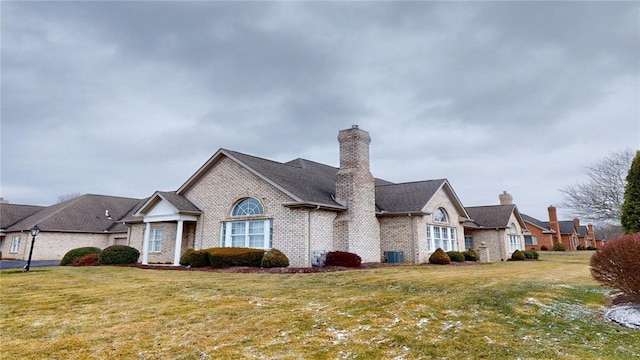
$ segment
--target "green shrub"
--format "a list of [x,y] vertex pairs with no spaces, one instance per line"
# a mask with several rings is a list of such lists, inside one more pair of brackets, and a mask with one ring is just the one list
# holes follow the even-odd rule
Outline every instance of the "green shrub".
[[69,251],[64,255],[60,263],[61,266],[65,266],[71,264],[76,260],[86,255],[91,254],[99,254],[102,250],[96,247],[83,247],[79,248],[76,248]]
[[578,245],[576,248],[576,250],[586,250],[585,246],[581,245]]
[[612,241],[608,242],[599,249],[590,259],[591,273],[594,279],[605,286],[617,289],[621,291],[632,298],[635,302],[640,303],[640,266],[640,233],[626,235]]
[[448,265],[452,262],[451,261],[450,257],[440,248],[439,248],[434,251],[434,253],[432,253],[429,259],[429,263],[433,264],[444,265]]
[[524,250],[526,251],[522,251],[522,252],[525,256],[526,259],[538,259],[539,257],[539,253],[534,250]]
[[266,268],[285,267],[289,267],[289,260],[285,254],[277,249],[273,248],[264,254],[264,257],[262,258],[261,267]]
[[463,252],[466,262],[467,261],[477,261],[479,260],[479,256],[477,252],[476,251],[472,249],[469,249]]
[[553,247],[553,251],[566,251],[566,246],[564,244],[560,243],[554,243]]
[[119,264],[133,264],[137,262],[140,255],[140,252],[136,249],[132,247],[123,245],[113,245],[106,248],[100,253],[99,258],[99,263],[104,265]]
[[518,261],[522,261],[526,259],[526,258],[525,254],[521,251],[520,250],[516,250],[512,253],[511,258],[511,260]]
[[239,266],[260,267],[265,253],[265,251],[260,249],[246,248],[238,248],[230,247],[228,248],[216,248],[208,249],[209,261],[211,266],[215,268],[223,268],[235,266]]
[[449,256],[449,257],[452,262],[463,262],[465,261],[465,257],[461,252],[457,251],[449,251],[445,253]]
[[549,248],[545,245],[542,245],[540,249],[542,251],[547,251],[548,249]]
[[593,250],[591,251],[596,250],[597,250],[597,248],[593,246],[589,246],[585,249],[589,250]]
[[209,253],[207,252],[211,249],[203,249],[199,250],[189,249],[183,253],[180,259],[180,265],[194,267],[198,268],[199,267],[205,267],[210,266]]

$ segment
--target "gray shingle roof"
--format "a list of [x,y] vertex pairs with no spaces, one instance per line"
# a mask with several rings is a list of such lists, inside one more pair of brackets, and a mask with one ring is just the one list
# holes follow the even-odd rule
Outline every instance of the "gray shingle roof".
[[572,234],[574,231],[574,221],[573,220],[569,221],[558,221],[561,234]]
[[[100,195],[87,194],[70,200],[47,207],[9,227],[6,231],[17,231],[28,230],[36,224],[44,231],[85,232],[94,233],[126,231],[126,227],[116,222],[126,216],[142,200],[129,198]],[[108,209],[109,215],[105,214]]]
[[203,212],[200,209],[184,196],[176,194],[176,191],[170,192],[158,192],[161,196],[167,200],[181,212],[188,212],[199,213]]
[[531,224],[546,231],[550,231],[548,222],[544,222],[532,217],[525,214],[521,214],[523,218],[523,220],[530,224]]
[[470,216],[474,223],[482,227],[489,228],[506,228],[510,225],[509,220],[516,208],[512,203],[508,205],[497,205],[485,206],[467,207],[465,208]]
[[430,180],[396,184],[388,184],[376,186],[376,198],[375,200],[378,211],[394,213],[409,212],[416,212],[420,211],[443,185],[447,181],[444,179],[438,179],[436,180]]
[[44,206],[39,206],[25,205],[5,203],[0,203],[0,229],[6,229],[11,226],[45,208]]

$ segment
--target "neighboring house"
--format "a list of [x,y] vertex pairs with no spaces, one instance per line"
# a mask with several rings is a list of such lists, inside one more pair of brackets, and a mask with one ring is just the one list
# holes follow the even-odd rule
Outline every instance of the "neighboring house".
[[[110,196],[86,194],[70,200],[47,207],[27,207],[23,205],[1,204],[2,212],[2,227],[3,240],[1,246],[3,257],[24,260],[28,259],[31,243],[30,229],[37,223],[41,230],[35,241],[32,260],[55,260],[60,259],[70,250],[78,247],[93,246],[101,248],[116,244],[127,245],[127,227],[119,221],[132,211],[142,200]],[[5,228],[5,221],[9,222],[19,219]],[[5,219],[5,214],[9,214]]]
[[548,211],[549,221],[541,221],[530,216],[524,215],[525,220],[529,226],[533,235],[537,237],[537,245],[530,248],[539,249],[544,245],[550,251],[555,243],[561,243],[565,246],[567,250],[577,250],[578,246],[586,247],[599,247],[603,245],[605,241],[602,236],[598,241],[593,225],[589,224],[585,226],[580,224],[578,217],[568,221],[559,221],[557,215],[557,209],[553,206],[549,206]]
[[286,253],[292,267],[310,267],[325,253],[331,251],[346,251],[358,254],[364,262],[379,262],[392,256],[394,262],[425,263],[435,249],[464,250],[463,223],[470,217],[446,179],[421,181],[397,184],[374,178],[370,172],[369,161],[370,135],[355,125],[339,132],[340,164],[338,168],[303,159],[281,163],[221,148],[175,192],[156,192],[123,222],[129,226],[129,244],[142,251],[142,263],[169,263],[177,265],[181,254],[188,248],[200,249],[216,247],[248,247],[264,249],[276,248]]
[[465,207],[471,219],[464,224],[465,244],[465,248],[472,248],[476,250],[486,246],[488,253],[488,261],[505,261],[511,258],[511,255],[515,250],[525,250],[525,236],[530,235],[526,225],[517,207],[513,202],[512,196],[505,191],[499,195],[500,205]]
[[544,248],[551,251],[553,247],[555,231],[550,229],[548,222],[544,222],[534,218],[523,213],[522,216],[531,234],[525,237],[525,245],[526,249],[541,250]]
[[6,236],[7,229],[13,225],[41,210],[46,207],[40,206],[13,204],[11,204],[0,199],[0,249],[3,258],[11,258],[13,254],[18,254],[22,242],[23,244],[27,237],[23,234],[17,234]]

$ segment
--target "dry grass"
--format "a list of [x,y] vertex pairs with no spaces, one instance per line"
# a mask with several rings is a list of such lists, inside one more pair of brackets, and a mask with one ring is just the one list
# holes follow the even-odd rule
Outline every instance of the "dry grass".
[[619,327],[600,318],[608,291],[598,286],[590,277],[588,265],[589,252],[558,253],[542,252],[541,261],[509,262],[475,266],[406,266],[328,273],[284,275],[165,271],[118,267],[65,267],[37,268],[28,273],[9,270],[1,272],[1,359],[395,359],[475,359],[479,358],[530,359],[620,359],[640,356],[640,332]]

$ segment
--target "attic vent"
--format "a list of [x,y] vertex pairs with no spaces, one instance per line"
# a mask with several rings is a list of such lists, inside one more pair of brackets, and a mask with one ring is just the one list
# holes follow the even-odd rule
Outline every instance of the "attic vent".
[[105,216],[110,219],[111,219],[111,217],[108,209],[106,210],[105,211]]

